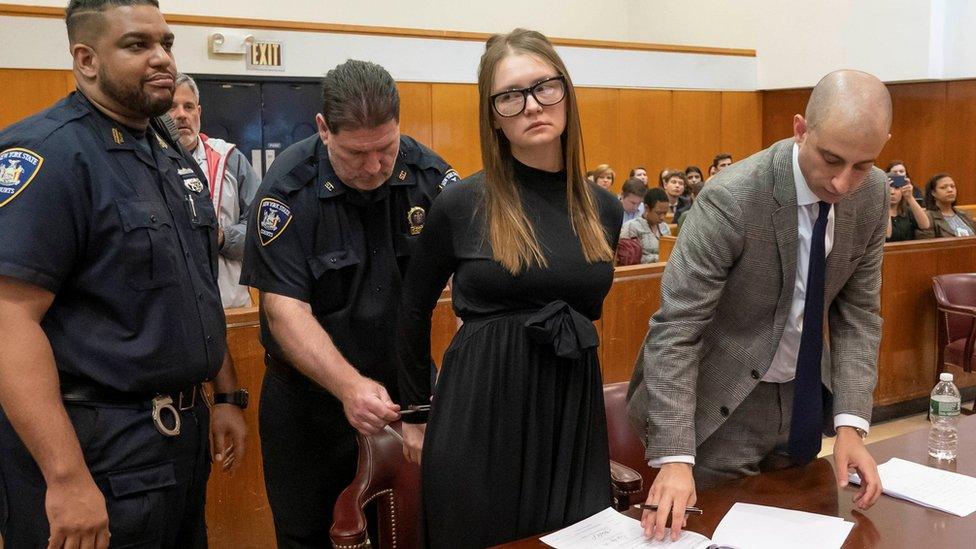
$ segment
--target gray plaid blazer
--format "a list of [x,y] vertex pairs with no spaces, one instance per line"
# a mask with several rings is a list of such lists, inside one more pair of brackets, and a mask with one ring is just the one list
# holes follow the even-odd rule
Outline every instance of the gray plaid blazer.
[[[792,166],[792,139],[786,139],[729,167],[705,186],[690,212],[665,269],[661,289],[661,308],[654,314],[637,360],[628,395],[628,410],[631,422],[644,439],[647,459],[673,455],[695,455],[695,449],[710,436],[745,399],[769,368],[782,335],[794,292],[798,237],[796,192]],[[825,343],[822,378],[833,395],[833,414],[850,413],[870,421],[881,331],[880,304],[881,268],[888,199],[885,175],[873,167],[864,184],[835,205],[833,247],[826,264],[825,305],[828,339]]]

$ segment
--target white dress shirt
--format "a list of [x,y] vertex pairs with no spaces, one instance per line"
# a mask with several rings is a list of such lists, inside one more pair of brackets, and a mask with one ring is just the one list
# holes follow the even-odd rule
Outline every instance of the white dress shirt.
[[637,209],[633,212],[629,212],[624,210],[622,218],[622,224],[626,223],[634,219],[642,217],[645,209],[645,206],[643,202],[638,204]]
[[[796,188],[798,229],[797,262],[792,302],[782,337],[773,358],[769,369],[763,377],[762,381],[774,383],[784,383],[794,380],[802,332],[811,242],[814,224],[819,214],[819,198],[809,189],[798,163],[798,146],[794,144],[792,154],[793,173]],[[866,434],[870,424],[865,420],[852,414],[837,414],[834,419],[835,427],[850,426],[862,429]],[[829,256],[833,243],[835,211],[832,207],[828,215],[825,238],[825,257]],[[653,467],[659,467],[665,463],[678,462],[694,464],[694,456],[667,456],[650,460],[649,465]]]

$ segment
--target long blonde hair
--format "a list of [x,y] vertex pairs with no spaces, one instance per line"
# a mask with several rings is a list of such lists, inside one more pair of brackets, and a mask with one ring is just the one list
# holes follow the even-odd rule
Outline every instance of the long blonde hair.
[[509,34],[492,36],[488,41],[480,62],[478,79],[481,147],[484,170],[485,191],[481,197],[487,214],[488,236],[494,258],[515,276],[531,266],[547,267],[548,263],[537,240],[533,226],[524,211],[514,173],[510,143],[501,130],[493,125],[493,111],[490,98],[495,69],[501,60],[513,53],[533,55],[548,62],[565,78],[566,90],[565,104],[566,114],[566,127],[561,137],[566,175],[567,204],[574,231],[579,238],[585,259],[591,263],[612,260],[613,254],[600,221],[595,198],[589,184],[585,179],[582,161],[582,137],[575,90],[565,65],[547,38],[539,32],[516,28]]

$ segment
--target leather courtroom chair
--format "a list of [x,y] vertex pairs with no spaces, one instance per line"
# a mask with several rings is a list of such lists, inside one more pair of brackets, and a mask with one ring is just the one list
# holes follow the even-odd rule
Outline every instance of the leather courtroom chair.
[[[656,469],[650,467],[644,457],[645,451],[643,443],[638,437],[628,419],[626,401],[628,381],[604,385],[604,392],[612,476],[614,487],[615,508],[622,510],[634,503],[644,503],[650,487],[657,473]],[[625,483],[627,475],[637,474],[636,482]]]
[[395,422],[387,429],[375,435],[365,436],[358,433],[359,455],[356,475],[352,482],[340,495],[335,505],[330,535],[333,547],[337,549],[359,549],[371,547],[367,533],[367,524],[363,506],[375,501],[377,510],[379,546],[383,548],[423,548],[423,537],[421,517],[420,469],[418,465],[410,463],[403,457],[400,422]]
[[[938,356],[937,361],[936,378],[951,365],[969,373],[973,372],[976,359],[974,352],[974,342],[976,342],[976,273],[962,273],[941,275],[933,277],[933,289],[937,304],[937,348]],[[976,402],[971,410],[961,409],[964,414],[973,414],[976,409]]]
[[[403,455],[400,423],[396,422],[380,433],[368,436],[358,435],[359,455],[356,475],[352,482],[340,495],[335,505],[330,535],[333,547],[337,549],[360,549],[371,547],[367,533],[367,521],[362,508],[373,501],[377,504],[379,546],[383,548],[418,548],[424,546],[421,517],[420,468],[406,461]],[[622,463],[611,462],[611,482],[615,508],[625,509],[633,502],[643,501],[646,496],[646,489],[642,491],[642,479],[639,471],[644,471],[644,478],[653,479],[654,471],[643,462],[643,445],[631,431],[626,414],[626,382],[604,386],[610,442],[611,459],[627,460]]]

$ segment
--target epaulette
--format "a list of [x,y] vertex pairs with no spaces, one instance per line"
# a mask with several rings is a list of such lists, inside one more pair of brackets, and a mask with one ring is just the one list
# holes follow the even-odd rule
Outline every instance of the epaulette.
[[59,129],[74,120],[82,118],[90,113],[65,104],[67,100],[63,100],[46,110],[24,119],[9,126],[0,133],[0,140],[4,145],[16,143],[21,146],[38,146]]
[[317,172],[316,144],[318,139],[317,134],[296,143],[289,147],[277,157],[265,175],[264,180],[273,182],[270,187],[283,195],[287,195],[304,187],[316,178]]
[[317,174],[317,168],[314,163],[314,156],[310,156],[304,161],[298,164],[281,177],[279,182],[274,186],[284,194],[294,192],[304,187],[313,181]]

